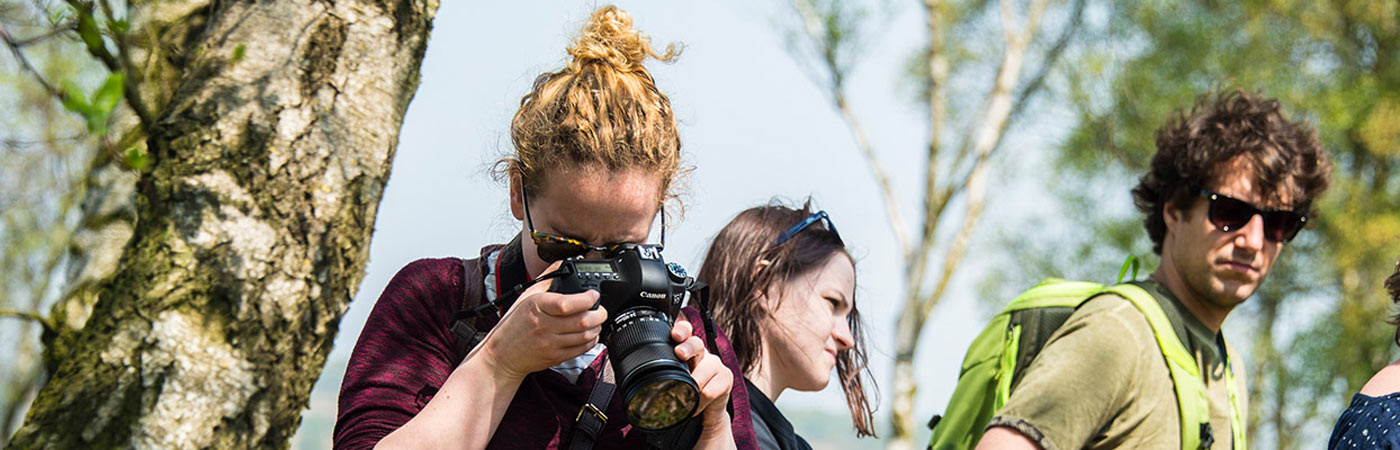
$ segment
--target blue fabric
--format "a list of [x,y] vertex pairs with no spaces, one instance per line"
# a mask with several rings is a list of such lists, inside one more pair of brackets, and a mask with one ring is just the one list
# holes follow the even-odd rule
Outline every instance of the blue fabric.
[[1354,396],[1348,409],[1343,412],[1333,430],[1329,443],[1329,449],[1400,449],[1400,392],[1378,397],[1372,397],[1359,393]]

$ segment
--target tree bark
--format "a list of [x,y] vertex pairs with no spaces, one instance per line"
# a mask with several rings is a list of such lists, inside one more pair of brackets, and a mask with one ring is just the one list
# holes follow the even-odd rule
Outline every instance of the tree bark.
[[287,447],[332,344],[337,326],[363,275],[376,211],[391,164],[403,115],[416,87],[436,1],[283,1],[275,2],[214,2],[169,105],[160,111],[149,136],[150,166],[137,182],[137,224],[115,275],[103,284],[83,330],[54,340],[57,370],[39,394],[10,446],[22,448],[136,447],[140,448]]

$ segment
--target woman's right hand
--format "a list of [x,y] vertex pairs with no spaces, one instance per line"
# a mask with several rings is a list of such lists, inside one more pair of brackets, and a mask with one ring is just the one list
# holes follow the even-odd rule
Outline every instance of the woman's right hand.
[[[531,286],[525,290],[467,360],[482,356],[498,375],[520,380],[530,373],[547,369],[584,353],[597,344],[601,326],[608,316],[604,307],[590,310],[601,294],[593,290],[572,294],[547,292],[553,281],[548,280]],[[560,262],[554,262],[544,273],[549,273],[558,269]]]

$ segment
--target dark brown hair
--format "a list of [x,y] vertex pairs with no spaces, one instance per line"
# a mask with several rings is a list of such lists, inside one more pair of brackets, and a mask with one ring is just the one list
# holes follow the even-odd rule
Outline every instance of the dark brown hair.
[[[716,235],[706,255],[698,279],[710,285],[713,311],[717,325],[728,334],[744,372],[750,372],[760,359],[762,344],[761,326],[773,311],[758,298],[761,294],[776,292],[785,284],[822,267],[833,256],[839,254],[851,257],[841,239],[821,222],[814,223],[778,246],[773,245],[779,233],[813,214],[809,201],[799,210],[776,203],[750,208],[740,213]],[[860,315],[853,297],[847,322],[852,334],[852,348],[838,351],[836,368],[858,436],[875,436],[872,409],[864,387],[867,382],[874,388],[868,367]],[[760,261],[768,262],[760,270]]]
[[663,54],[654,51],[647,36],[633,29],[632,16],[612,5],[597,9],[567,51],[573,58],[563,69],[538,75],[530,92],[524,96],[511,124],[511,138],[515,153],[498,161],[495,174],[521,178],[525,192],[541,192],[550,172],[561,167],[592,166],[612,172],[630,169],[640,170],[660,177],[659,203],[674,198],[671,189],[680,174],[681,146],[675,117],[668,97],[659,90],[643,62],[650,57],[665,62],[672,61],[678,53],[677,47],[668,44]]
[[[1400,261],[1397,261],[1395,270],[1386,280],[1384,285],[1393,303],[1400,304]],[[1390,324],[1400,325],[1400,312],[1391,317]],[[1400,327],[1398,327],[1396,332],[1395,341],[1400,346]]]
[[1312,203],[1327,187],[1330,181],[1331,164],[1314,131],[1304,123],[1291,121],[1282,114],[1277,100],[1265,98],[1237,90],[1203,95],[1189,112],[1179,111],[1156,133],[1156,152],[1151,161],[1149,171],[1132,191],[1135,206],[1146,215],[1144,224],[1154,244],[1154,252],[1160,254],[1165,236],[1164,205],[1170,201],[1183,208],[1192,202],[1201,190],[1223,175],[1220,171],[1237,158],[1244,158],[1251,170],[1253,184],[1262,198],[1278,198],[1285,190],[1292,201],[1286,207],[1313,216]]

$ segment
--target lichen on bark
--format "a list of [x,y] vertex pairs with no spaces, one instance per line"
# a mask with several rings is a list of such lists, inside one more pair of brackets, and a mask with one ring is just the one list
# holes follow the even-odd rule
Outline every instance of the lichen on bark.
[[62,336],[55,345],[56,370],[10,445],[20,448],[87,447],[190,448],[286,447],[333,341],[337,325],[363,275],[377,205],[390,168],[399,126],[414,91],[436,1],[377,2],[307,1],[219,2],[205,6],[181,4],[204,13],[199,33],[181,63],[184,68],[147,141],[152,163],[136,184],[136,227],[115,274],[96,288],[99,295],[83,328]]

